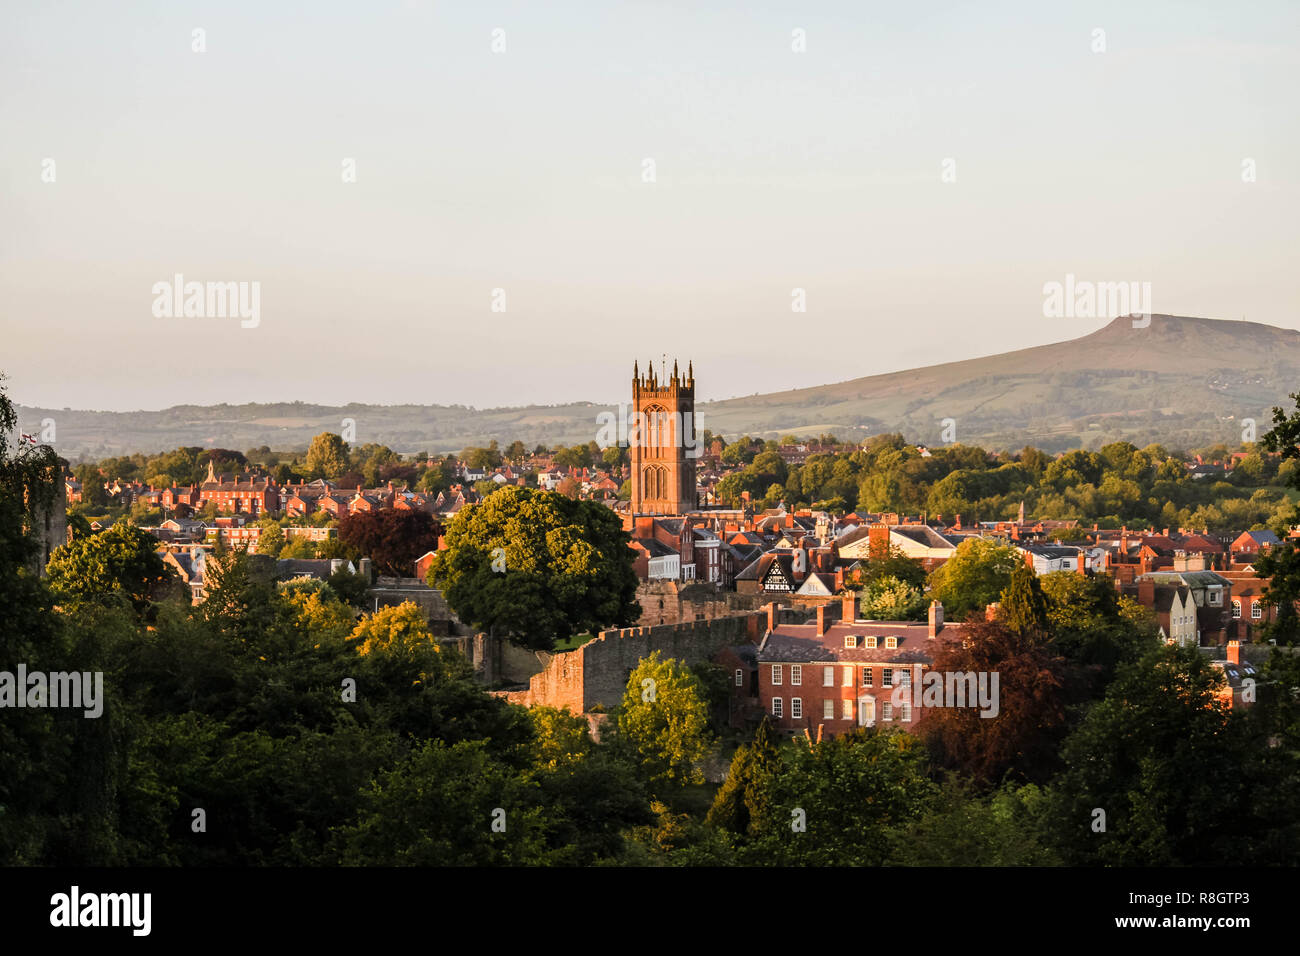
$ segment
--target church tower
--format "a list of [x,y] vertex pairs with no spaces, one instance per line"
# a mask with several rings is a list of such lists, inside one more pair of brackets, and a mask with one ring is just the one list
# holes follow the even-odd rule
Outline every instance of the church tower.
[[632,485],[631,502],[633,514],[681,515],[696,509],[696,461],[687,451],[698,448],[695,432],[693,368],[688,364],[687,374],[680,375],[675,360],[671,378],[664,382],[659,381],[651,364],[644,378],[634,362],[632,415],[628,434],[632,467]]

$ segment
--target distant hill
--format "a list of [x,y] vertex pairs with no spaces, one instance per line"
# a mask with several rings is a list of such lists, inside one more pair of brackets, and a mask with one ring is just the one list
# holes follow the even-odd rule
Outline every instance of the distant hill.
[[[1220,442],[1235,445],[1242,440],[1241,418],[1255,418],[1260,435],[1267,429],[1272,405],[1292,406],[1287,393],[1300,390],[1300,332],[1249,322],[1155,315],[1147,328],[1135,329],[1127,317],[1078,339],[996,355],[814,387],[700,404],[701,427],[732,437],[747,434],[764,437],[831,432],[846,440],[899,430],[914,442],[942,444],[944,419],[953,419],[958,442],[1015,450],[1029,443],[1048,450],[1096,446],[1123,438],[1140,445],[1158,441],[1174,447],[1197,447]],[[70,459],[167,450],[178,446],[303,448],[321,430],[339,431],[345,418],[355,419],[357,443],[380,442],[404,453],[451,451],[497,439],[503,446],[518,438],[528,445],[587,442],[596,437],[598,413],[611,407],[589,403],[478,410],[462,406],[253,404],[174,407],[159,411],[110,412],[70,411],[19,406],[21,427],[32,431],[46,417],[56,420],[58,453]]]

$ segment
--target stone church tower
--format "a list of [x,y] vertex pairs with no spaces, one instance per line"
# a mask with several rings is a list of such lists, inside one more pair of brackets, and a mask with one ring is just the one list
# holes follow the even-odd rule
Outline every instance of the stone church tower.
[[693,369],[688,363],[688,373],[681,377],[675,360],[671,378],[662,384],[656,376],[652,364],[643,378],[634,362],[632,417],[629,429],[629,449],[632,466],[632,514],[680,515],[696,509],[696,458],[688,456],[688,446],[697,448],[694,427],[694,392]]

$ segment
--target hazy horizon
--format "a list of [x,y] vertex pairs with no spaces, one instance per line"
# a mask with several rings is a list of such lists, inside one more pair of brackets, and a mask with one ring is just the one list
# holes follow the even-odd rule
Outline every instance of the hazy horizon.
[[[0,296],[8,395],[21,406],[126,411],[227,403],[428,404],[489,408],[625,400],[633,360],[694,360],[703,401],[814,386],[1080,338],[1110,320],[1044,318],[1043,285],[1072,275],[1089,282],[1150,282],[1153,311],[1300,328],[1294,273],[1298,128],[1291,94],[1300,75],[1295,39],[1300,9],[1278,2],[1239,11],[1102,3],[1045,9],[1027,2],[872,9],[831,2],[787,12],[773,4],[567,4],[560,8],[491,2],[456,10],[413,1],[268,9],[254,3],[143,3],[125,11],[78,0],[61,5],[12,2],[1,17]],[[153,287],[179,274],[192,281],[260,283],[260,319],[156,317]],[[794,288],[806,290],[807,313],[791,312]],[[493,289],[505,289],[506,312],[491,311]],[[792,50],[793,30],[805,30],[806,52]],[[643,182],[644,159],[655,160],[655,182]]]

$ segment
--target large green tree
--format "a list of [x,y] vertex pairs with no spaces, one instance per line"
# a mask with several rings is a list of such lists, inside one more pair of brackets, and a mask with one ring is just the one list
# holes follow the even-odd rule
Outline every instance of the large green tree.
[[305,468],[308,474],[314,478],[319,477],[334,479],[343,475],[349,469],[349,447],[337,433],[323,432],[314,437],[307,452]]
[[988,605],[998,600],[1002,592],[1010,583],[1012,572],[1024,564],[1019,552],[1012,546],[981,538],[972,538],[960,544],[953,555],[930,575],[930,594],[942,602],[948,617],[955,620],[962,620],[969,614],[983,612]]
[[625,694],[616,714],[618,734],[633,750],[645,777],[652,786],[669,790],[682,784],[703,782],[701,763],[715,743],[709,727],[709,707],[704,688],[696,675],[678,660],[663,657],[656,651],[642,659],[629,677]]
[[152,601],[164,596],[177,582],[176,575],[157,552],[158,542],[152,535],[124,522],[118,522],[112,528],[89,537],[77,539],[55,550],[48,565],[50,585],[59,594],[74,599],[99,601],[113,595],[124,595],[138,611],[144,611]]
[[447,600],[463,622],[510,636],[516,642],[529,648],[550,649],[556,640],[613,626],[627,626],[639,617],[630,540],[617,515],[606,506],[592,501],[575,501],[557,493],[509,485],[481,502],[464,508],[446,525],[445,548],[433,559],[428,576],[429,585],[442,589]]

